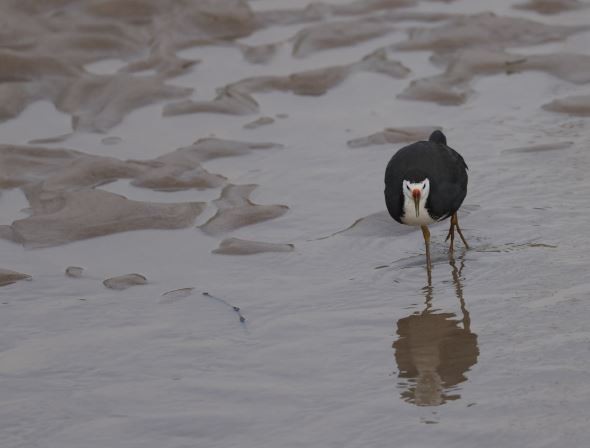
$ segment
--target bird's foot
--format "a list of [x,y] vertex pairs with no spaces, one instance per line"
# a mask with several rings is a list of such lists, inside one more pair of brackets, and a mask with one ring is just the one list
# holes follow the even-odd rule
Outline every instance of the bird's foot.
[[459,226],[457,214],[456,213],[452,215],[451,221],[451,225],[455,227],[462,241],[466,248],[467,249],[469,249],[469,246],[464,236],[463,235],[461,230]]
[[457,225],[457,230],[460,237],[462,241],[465,246],[466,249],[469,249],[470,247],[467,242],[462,233],[459,227]]

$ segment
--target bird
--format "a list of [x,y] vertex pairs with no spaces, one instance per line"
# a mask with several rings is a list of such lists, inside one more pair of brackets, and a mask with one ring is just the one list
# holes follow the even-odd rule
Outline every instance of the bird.
[[388,212],[394,220],[402,224],[421,227],[425,243],[428,279],[431,275],[430,236],[428,225],[450,218],[450,227],[445,241],[450,240],[449,252],[454,253],[454,235],[456,229],[467,250],[469,246],[460,228],[457,213],[467,193],[468,168],[462,156],[448,145],[446,137],[441,130],[434,130],[427,141],[419,141],[399,149],[390,159],[385,172],[385,200]]

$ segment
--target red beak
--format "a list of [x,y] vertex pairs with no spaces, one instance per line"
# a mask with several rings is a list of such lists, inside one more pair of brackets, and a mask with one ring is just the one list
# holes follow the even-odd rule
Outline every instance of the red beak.
[[412,192],[412,196],[414,200],[416,215],[416,217],[419,217],[419,204],[421,196],[421,191],[418,189],[414,189]]

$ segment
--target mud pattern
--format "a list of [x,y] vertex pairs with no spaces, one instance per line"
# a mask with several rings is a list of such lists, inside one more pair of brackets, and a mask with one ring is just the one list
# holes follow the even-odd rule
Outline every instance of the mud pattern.
[[535,45],[549,42],[562,41],[572,34],[589,30],[590,26],[565,26],[549,25],[527,19],[499,16],[492,13],[482,13],[468,16],[458,16],[449,20],[446,24],[432,28],[415,28],[410,31],[408,40],[392,46],[398,50],[430,50],[436,52],[445,52],[470,47],[508,48],[513,47]]
[[9,285],[15,283],[20,280],[31,280],[32,278],[30,275],[10,270],[0,268],[0,287]]
[[562,142],[551,143],[521,147],[504,150],[503,152],[524,153],[544,152],[547,151],[563,150],[571,147],[575,144],[570,141]]
[[[180,58],[176,53],[186,47],[224,42],[241,49],[248,61],[267,64],[282,43],[251,47],[231,41],[276,24],[316,22],[329,16],[352,16],[382,11],[380,16],[359,18],[348,21],[323,22],[301,30],[292,39],[294,55],[301,57],[317,51],[359,43],[392,32],[392,24],[405,20],[426,21],[448,21],[442,26],[431,28],[413,28],[407,41],[394,46],[400,50],[450,51],[469,46],[504,48],[562,40],[574,33],[587,30],[587,26],[552,26],[525,19],[502,17],[487,13],[469,16],[396,10],[417,4],[416,0],[362,0],[339,5],[315,4],[302,9],[253,12],[247,2],[238,0],[175,2],[171,0],[138,2],[134,0],[85,2],[73,1],[43,4],[36,2],[10,2],[2,7],[5,16],[16,15],[20,20],[7,22],[2,38],[3,50],[0,55],[0,120],[14,118],[34,101],[49,100],[59,110],[72,116],[72,129],[94,132],[106,132],[121,121],[131,111],[151,103],[188,97],[193,89],[167,84],[168,79],[190,71],[199,61]],[[351,74],[350,66],[321,69],[292,75],[284,79],[265,77],[220,88],[213,101],[184,101],[166,105],[164,115],[204,112],[243,114],[259,112],[258,103],[250,96],[257,91],[280,90],[305,95],[321,95]],[[116,74],[96,75],[85,70],[85,65],[110,58],[122,59],[125,63]],[[385,70],[365,64],[355,68],[401,77],[408,73],[403,67]],[[556,2],[547,0],[531,3],[538,11],[549,11]],[[578,1],[559,2],[561,9],[579,7]],[[153,71],[153,75],[135,76],[146,71]]]
[[195,288],[193,287],[184,287],[186,288],[181,288],[169,291],[162,293],[162,296],[167,298],[172,299],[184,298],[189,296],[192,295]]
[[270,252],[291,252],[295,249],[293,244],[282,244],[244,240],[236,238],[229,238],[222,240],[218,248],[213,250],[211,253],[229,255],[249,255]]
[[[336,21],[329,23],[322,22],[302,29],[290,40],[293,44],[292,53],[294,57],[305,57],[319,51],[354,45],[360,44],[369,40],[384,36],[396,30],[393,25],[407,21],[424,22],[433,22],[447,20],[458,16],[452,14],[425,12],[399,11],[389,11],[379,15],[350,20]],[[267,56],[272,48],[260,48],[260,52],[265,51],[264,56]],[[275,51],[280,44],[273,44],[272,50]]]
[[333,4],[321,2],[313,2],[300,9],[282,9],[262,11],[256,13],[257,20],[262,26],[283,25],[289,25],[313,22],[317,22],[330,16],[347,16],[362,15],[374,12],[384,12],[417,5],[417,0],[355,0],[344,4]]
[[230,185],[225,186],[222,192],[220,198],[214,201],[218,209],[217,213],[199,228],[208,235],[216,235],[229,232],[238,228],[279,217],[286,213],[289,208],[285,205],[261,205],[255,204],[249,199],[250,195],[257,185]]
[[154,159],[154,162],[175,166],[180,165],[193,168],[195,163],[200,163],[219,158],[228,157],[244,156],[256,150],[280,149],[284,147],[279,144],[268,142],[245,142],[212,138],[204,138],[196,141],[190,146],[183,147]]
[[542,108],[549,111],[578,116],[590,116],[590,95],[576,95],[554,100],[553,101],[542,106]]
[[254,129],[267,125],[274,123],[275,120],[271,117],[261,117],[256,120],[246,124],[242,127],[245,129]]
[[427,140],[430,134],[435,130],[442,130],[442,127],[432,126],[418,126],[420,127],[387,128],[383,131],[372,134],[368,136],[354,139],[347,142],[347,145],[352,148],[357,148],[378,145],[402,143],[407,143],[417,141]]
[[64,191],[40,195],[32,204],[32,215],[27,218],[14,221],[11,226],[17,240],[27,248],[39,248],[59,245],[79,240],[133,230],[158,229],[176,229],[189,227],[206,206],[201,202],[179,203],[175,204],[133,201],[119,195],[99,190],[82,190],[71,192]]
[[26,146],[8,145],[0,145],[0,188],[5,189],[20,187],[30,183],[34,183],[45,179],[79,157],[83,156],[83,153],[77,151],[65,149],[50,149]]
[[94,132],[105,132],[122,121],[129,112],[140,107],[159,101],[176,99],[189,95],[192,89],[167,85],[162,79],[155,77],[135,77],[125,74],[99,76],[86,73],[80,68],[65,65],[65,63],[50,57],[32,57],[0,52],[0,80],[4,81],[0,89],[0,121],[16,117],[30,104],[36,101],[45,100],[51,101],[59,111],[69,114],[72,118],[72,129]]
[[347,78],[357,72],[364,72],[379,73],[396,79],[403,78],[409,74],[410,70],[398,61],[388,59],[387,54],[384,50],[377,50],[357,62],[346,65],[328,67],[296,73],[286,76],[266,76],[247,78],[219,89],[216,98],[210,101],[196,101],[188,100],[168,104],[164,109],[164,116],[204,112],[237,115],[249,114],[258,112],[259,107],[252,94],[258,92],[280,91],[293,93],[297,95],[318,96],[323,94],[340,84]]
[[430,77],[414,80],[398,97],[404,99],[424,101],[430,101],[443,105],[459,105],[465,103],[473,91],[470,85],[477,75],[510,74],[531,71],[542,71],[564,80],[577,84],[584,84],[590,82],[590,56],[581,54],[564,53],[556,54],[542,54],[526,56],[506,53],[507,52],[485,49],[467,49],[456,53],[451,56],[444,56],[436,59],[441,62],[447,61],[448,65],[444,73]]
[[[188,46],[234,39],[248,35],[262,25],[245,1],[233,0],[178,2],[172,0],[139,2],[135,0],[85,2],[73,0],[60,2],[6,2],[0,8],[3,17],[18,17],[18,19],[3,22],[2,45],[4,50],[0,52],[0,80],[4,83],[0,88],[0,121],[18,116],[27,105],[39,100],[49,100],[61,111],[71,115],[73,130],[104,132],[121,122],[125,115],[136,108],[159,101],[175,99],[189,95],[192,90],[166,84],[165,79],[188,72],[198,61],[182,59],[175,55],[177,51]],[[128,62],[115,74],[95,75],[85,70],[83,65],[110,58],[118,58]],[[155,75],[134,77],[133,73],[153,69]]]
[[66,276],[73,278],[81,278],[83,275],[84,269],[81,267],[69,266],[71,267],[66,268],[65,273]]
[[229,87],[218,88],[217,95],[212,101],[199,101],[187,100],[173,103],[166,105],[163,109],[163,116],[171,116],[194,113],[215,113],[233,115],[245,115],[258,112],[259,106],[255,99],[250,94]]
[[110,278],[103,281],[104,286],[110,289],[119,290],[124,290],[133,286],[142,285],[147,284],[147,278],[141,274],[134,273]]
[[515,5],[514,8],[517,9],[533,11],[545,15],[551,15],[558,13],[585,8],[589,5],[583,3],[578,0],[529,0],[528,2]]
[[220,175],[210,173],[198,164],[180,163],[176,165],[172,164],[161,164],[154,162],[153,167],[141,174],[134,180],[132,181],[132,185],[139,187],[163,191],[176,191],[190,189],[200,189],[215,188],[221,186],[226,182],[226,178]]
[[303,29],[296,34],[294,40],[292,54],[297,57],[304,57],[318,51],[351,45],[382,36],[387,34],[393,30],[392,26],[379,19],[374,19],[370,18],[351,21],[344,21],[334,22],[327,24],[324,23]]
[[413,6],[417,4],[417,0],[354,0],[347,4],[337,5],[331,6],[331,13],[338,15],[352,15],[365,14],[371,12],[375,12]]
[[[31,216],[15,221],[9,226],[0,226],[0,238],[20,243],[29,248],[53,246],[88,238],[132,230],[149,229],[177,229],[190,226],[207,205],[202,202],[166,203],[131,201],[125,197],[95,188],[118,179],[131,179],[134,186],[164,191],[216,188],[226,184],[227,179],[220,175],[210,173],[201,166],[201,162],[223,157],[232,157],[246,155],[255,150],[276,149],[282,146],[271,143],[253,143],[209,138],[198,140],[191,145],[147,161],[123,161],[115,158],[96,156],[69,149],[52,149],[24,146],[0,145],[0,188],[22,188],[29,203]],[[262,206],[255,206],[260,208],[253,215],[273,212]]]
[[241,50],[244,57],[247,61],[253,64],[265,64],[269,62],[274,57],[281,45],[281,43],[275,43],[273,44],[265,44],[253,46],[242,44],[238,44],[238,48]]

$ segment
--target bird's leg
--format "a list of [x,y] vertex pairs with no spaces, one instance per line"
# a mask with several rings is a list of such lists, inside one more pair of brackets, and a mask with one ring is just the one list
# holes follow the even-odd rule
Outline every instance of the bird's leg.
[[454,212],[452,219],[454,219],[454,224],[460,237],[464,244],[467,249],[469,249],[469,246],[464,237],[459,226],[457,214],[455,213]]
[[450,237],[451,240],[449,248],[449,252],[452,253],[454,252],[454,236],[455,224],[456,226],[454,219],[455,214],[454,213],[451,217],[450,222],[450,226],[449,231],[445,240],[446,241],[448,241]]
[[431,267],[430,246],[430,233],[428,228],[426,225],[422,225],[421,228],[425,242],[426,253],[427,267],[428,279],[429,285],[431,282]]

